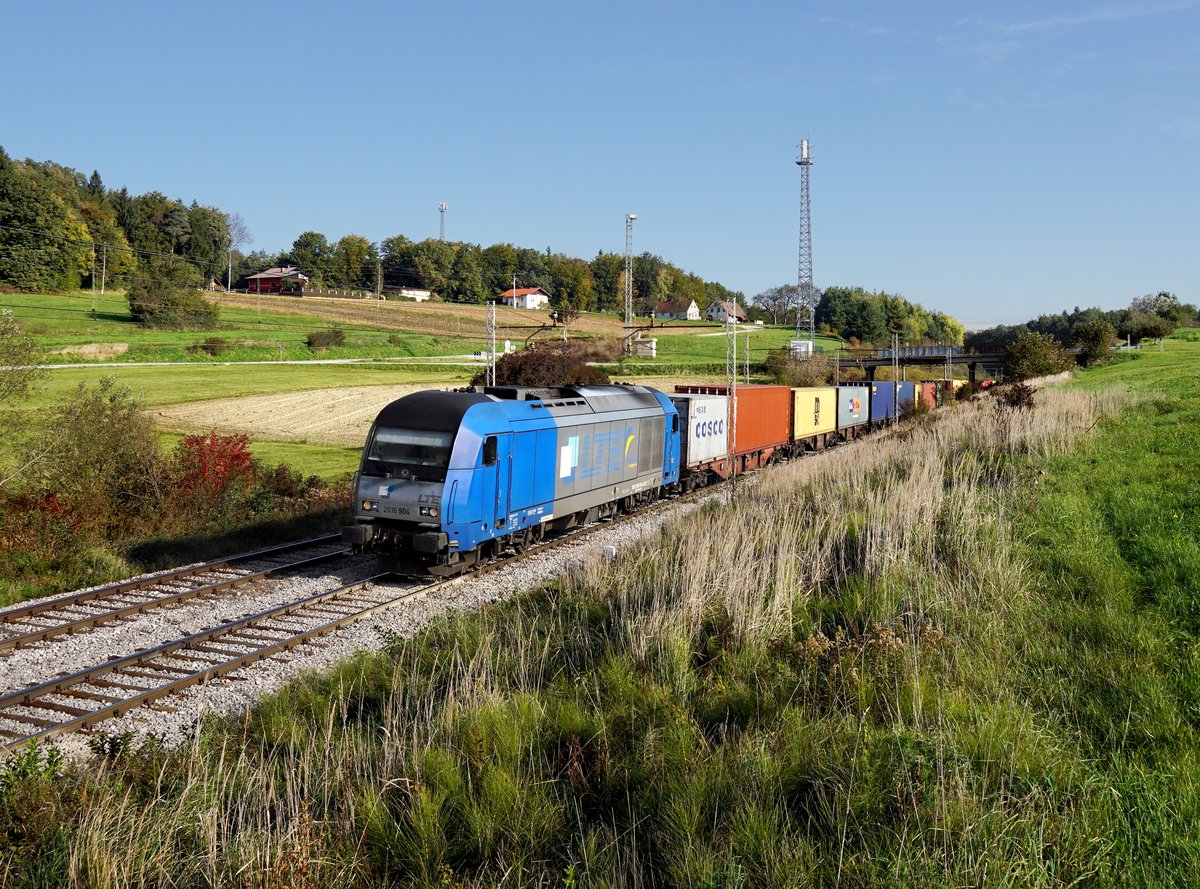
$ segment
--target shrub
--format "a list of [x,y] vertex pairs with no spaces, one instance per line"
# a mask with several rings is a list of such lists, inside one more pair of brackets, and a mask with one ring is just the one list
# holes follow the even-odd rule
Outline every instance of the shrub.
[[980,383],[974,382],[967,382],[955,391],[955,399],[958,401],[968,401],[976,394],[985,390]]
[[[574,343],[533,343],[523,350],[503,356],[496,363],[496,383],[502,386],[522,386],[545,387],[610,383],[608,375],[600,369],[586,364],[582,352]],[[472,379],[471,385],[482,385],[485,381],[485,375],[482,371]]]
[[243,492],[248,488],[253,476],[253,457],[248,449],[249,437],[243,434],[225,435],[212,431],[207,435],[193,435],[185,437],[178,445],[174,457],[175,490],[182,499],[181,508],[202,520],[225,516],[234,496]]
[[336,328],[331,328],[326,330],[311,332],[306,338],[306,344],[311,349],[320,350],[344,344],[346,339],[344,330]]
[[219,324],[219,314],[217,306],[206,299],[196,290],[180,286],[159,278],[143,277],[134,282],[129,292],[128,299],[131,315],[135,321],[147,327],[184,330],[191,329],[213,329]]
[[10,310],[0,310],[0,402],[10,398],[24,397],[39,386],[47,371],[37,368],[42,353],[32,338],[22,327]]
[[218,337],[209,337],[202,342],[194,344],[188,347],[188,352],[194,354],[206,354],[210,356],[216,356],[224,353],[228,348],[228,343],[225,339]]
[[1085,366],[1107,363],[1112,359],[1111,347],[1116,340],[1116,329],[1106,321],[1084,321],[1075,326],[1074,333],[1076,345],[1080,347],[1079,363]]
[[1073,357],[1067,353],[1061,343],[1052,336],[1044,333],[1024,332],[1005,348],[1004,370],[1007,377],[1017,381],[1060,373],[1076,365]]
[[1033,387],[1025,383],[1018,382],[1001,386],[996,388],[995,396],[998,400],[998,408],[1014,410],[1031,410],[1034,405],[1034,395],[1037,390]]
[[81,526],[78,518],[61,498],[53,494],[21,494],[0,499],[0,553],[7,568],[14,568],[19,554],[36,559],[52,559],[74,549],[78,542]]
[[22,458],[34,491],[51,492],[71,510],[81,530],[103,538],[118,530],[126,534],[143,525],[159,508],[165,477],[153,423],[129,389],[117,385],[114,377],[105,377],[92,389],[81,383],[72,398],[59,411],[44,438],[27,443]]
[[834,365],[830,358],[818,355],[808,358],[794,358],[785,348],[770,351],[766,363],[767,372],[775,382],[793,387],[814,386],[823,386],[832,383],[835,373]]

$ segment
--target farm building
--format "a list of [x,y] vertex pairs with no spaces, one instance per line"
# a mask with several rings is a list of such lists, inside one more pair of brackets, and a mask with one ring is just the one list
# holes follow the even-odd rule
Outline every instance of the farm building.
[[735,303],[716,301],[709,306],[705,314],[707,320],[725,323],[731,314],[732,314],[739,323],[746,323],[749,319],[744,309]]
[[257,293],[277,293],[287,290],[302,290],[308,283],[310,279],[295,267],[289,266],[271,268],[247,278],[247,291]]
[[658,303],[655,309],[655,318],[661,320],[686,320],[693,321],[700,320],[701,314],[695,300],[688,300],[666,301]]
[[550,295],[540,288],[517,288],[507,290],[500,294],[500,302],[515,308],[536,309],[549,305]]

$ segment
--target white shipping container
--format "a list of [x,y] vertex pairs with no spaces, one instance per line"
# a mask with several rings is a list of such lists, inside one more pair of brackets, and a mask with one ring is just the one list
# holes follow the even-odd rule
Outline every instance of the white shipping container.
[[727,456],[728,416],[728,396],[721,396],[677,393],[669,395],[680,416],[681,432],[681,466],[688,467],[723,459]]

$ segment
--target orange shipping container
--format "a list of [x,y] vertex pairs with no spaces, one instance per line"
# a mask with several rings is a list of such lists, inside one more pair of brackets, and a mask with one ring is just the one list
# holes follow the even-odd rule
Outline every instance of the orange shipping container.
[[[736,452],[742,454],[786,445],[791,439],[791,417],[792,391],[789,387],[776,385],[738,385],[736,389],[737,412],[736,421]],[[729,387],[725,385],[708,386],[694,385],[681,385],[676,387],[676,392],[717,395],[729,395]]]

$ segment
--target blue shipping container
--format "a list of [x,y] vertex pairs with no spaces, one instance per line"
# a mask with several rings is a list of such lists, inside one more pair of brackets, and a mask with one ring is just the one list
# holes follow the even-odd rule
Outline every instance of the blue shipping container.
[[918,397],[915,382],[899,382],[899,392],[898,397],[899,411],[901,414],[908,410],[911,410]]
[[870,384],[870,422],[874,424],[895,418],[896,412],[896,405],[897,385],[889,380],[882,382],[874,382]]

